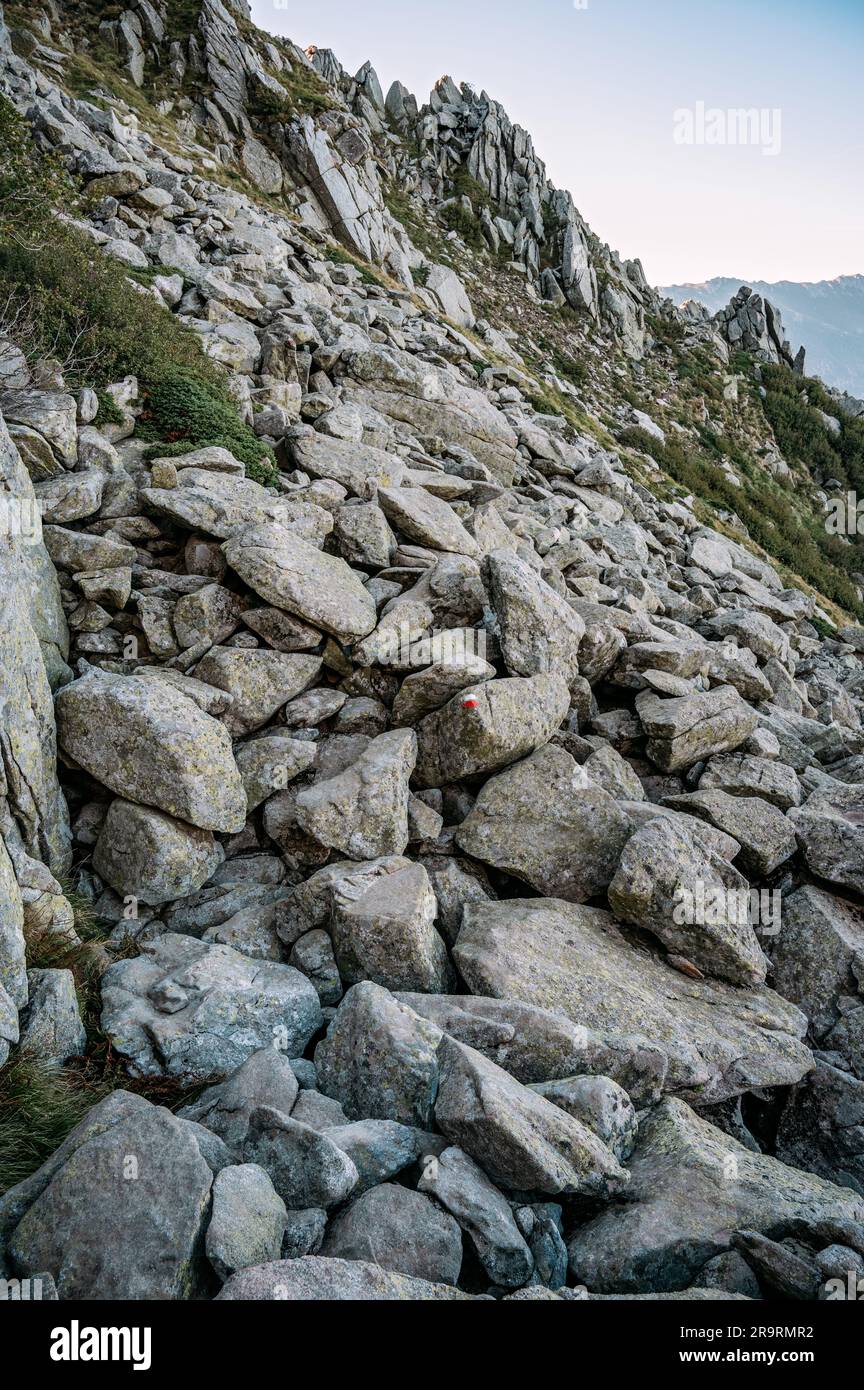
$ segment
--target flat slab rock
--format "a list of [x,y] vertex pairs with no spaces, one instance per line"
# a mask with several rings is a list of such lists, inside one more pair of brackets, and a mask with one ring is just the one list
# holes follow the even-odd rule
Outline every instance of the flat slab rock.
[[298,1259],[280,1261],[243,1270],[226,1282],[216,1299],[228,1301],[431,1301],[445,1300],[476,1301],[475,1297],[445,1284],[433,1283],[407,1275],[394,1273],[363,1261],[304,1256]]
[[376,605],[356,572],[341,558],[324,553],[279,525],[270,523],[250,526],[232,535],[223,547],[229,566],[266,602],[344,641],[354,641],[368,635],[377,624]]
[[102,983],[102,1027],[116,1051],[125,1057],[132,1075],[167,1075],[193,1079],[231,1073],[255,1051],[277,1042],[287,1056],[300,1056],[323,1020],[317,993],[307,977],[288,965],[250,958],[227,946],[206,944],[191,937],[168,933],[143,946],[141,957],[118,961],[105,972]]
[[669,1056],[668,1089],[699,1102],[717,1101],[755,1087],[795,1084],[812,1065],[812,1056],[802,1042],[807,1021],[799,1011],[768,989],[743,991],[720,982],[693,980],[671,969],[658,958],[631,946],[606,912],[553,899],[467,904],[453,958],[472,993],[521,1001],[563,1014],[575,1023],[601,1033],[642,1034]]
[[626,1203],[611,1207],[574,1233],[570,1241],[570,1269],[577,1281],[600,1293],[656,1292],[682,1289],[697,1282],[703,1263],[730,1247],[733,1231],[742,1229],[768,1233],[779,1239],[785,1225],[792,1234],[797,1224],[864,1220],[864,1199],[853,1192],[749,1149],[696,1115],[680,1100],[668,1099],[655,1109],[641,1126],[639,1140],[630,1161],[631,1180]]

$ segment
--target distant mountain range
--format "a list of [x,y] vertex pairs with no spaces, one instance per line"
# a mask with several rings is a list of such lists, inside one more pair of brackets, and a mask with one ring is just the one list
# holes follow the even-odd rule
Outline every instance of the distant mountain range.
[[823,379],[828,385],[844,389],[857,397],[864,397],[864,275],[839,276],[833,280],[805,283],[785,281],[770,283],[743,278],[715,277],[703,283],[688,283],[659,287],[659,292],[679,304],[689,298],[700,300],[712,313],[724,307],[742,284],[748,284],[780,309],[788,337],[794,350],[803,343],[807,350],[806,371]]

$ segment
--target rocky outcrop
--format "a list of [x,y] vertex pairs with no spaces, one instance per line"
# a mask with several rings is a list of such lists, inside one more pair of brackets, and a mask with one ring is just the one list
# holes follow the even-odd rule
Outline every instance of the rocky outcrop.
[[751,352],[764,361],[786,365],[803,374],[804,348],[795,356],[786,337],[779,309],[747,286],[742,286],[726,307],[715,315],[715,321],[731,350]]

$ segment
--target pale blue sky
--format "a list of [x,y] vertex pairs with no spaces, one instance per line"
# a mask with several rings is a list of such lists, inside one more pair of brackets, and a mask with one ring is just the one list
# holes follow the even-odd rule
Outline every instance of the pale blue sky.
[[[445,73],[489,92],[530,133],[554,183],[571,191],[577,205],[597,234],[625,256],[641,256],[649,279],[658,284],[728,275],[754,279],[816,280],[864,271],[864,0],[588,0],[584,10],[569,0],[367,0],[363,5],[347,0],[252,0],[253,18],[263,29],[288,36],[302,46],[331,47],[351,72],[370,57],[385,89],[398,77],[424,102],[435,79]],[[705,108],[780,108],[780,153],[770,158],[756,145],[677,144],[673,137],[675,110]]]

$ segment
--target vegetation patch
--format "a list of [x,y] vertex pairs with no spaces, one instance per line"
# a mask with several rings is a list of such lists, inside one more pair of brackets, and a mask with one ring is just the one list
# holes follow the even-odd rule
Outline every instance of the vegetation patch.
[[[96,383],[98,388],[134,374],[145,405],[138,432],[178,453],[210,444],[221,444],[247,465],[272,481],[276,472],[271,449],[244,423],[228,389],[226,372],[206,356],[196,335],[152,296],[137,292],[129,283],[127,267],[97,252],[89,238],[74,225],[58,219],[56,212],[75,212],[79,194],[56,161],[41,154],[32,143],[26,125],[9,102],[0,97],[0,331],[21,346],[30,360],[48,357],[57,359],[70,386]],[[99,391],[101,420],[115,422],[122,417],[103,389]]]

